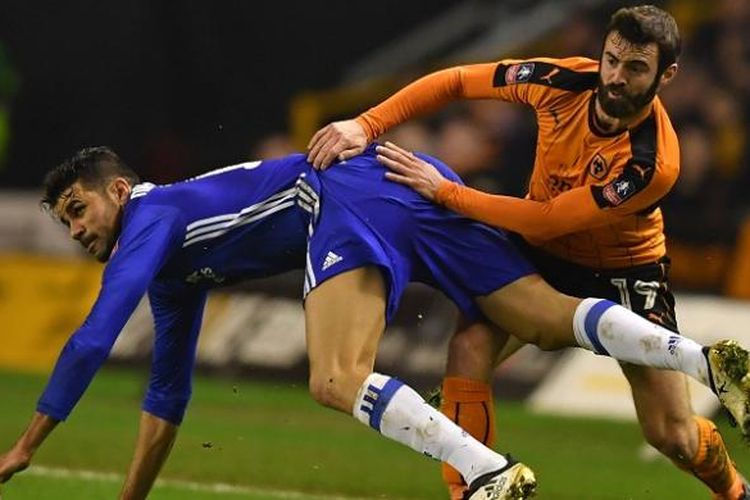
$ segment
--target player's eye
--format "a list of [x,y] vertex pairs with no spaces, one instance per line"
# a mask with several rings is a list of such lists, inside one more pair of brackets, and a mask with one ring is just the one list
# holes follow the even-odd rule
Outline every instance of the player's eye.
[[647,65],[641,62],[631,62],[626,65],[627,70],[632,73],[636,74],[640,74],[646,72],[648,69]]

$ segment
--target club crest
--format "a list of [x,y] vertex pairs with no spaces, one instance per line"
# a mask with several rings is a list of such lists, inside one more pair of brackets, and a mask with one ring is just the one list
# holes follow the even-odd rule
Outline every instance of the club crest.
[[609,166],[603,156],[597,153],[592,159],[589,164],[588,172],[590,176],[597,180],[604,180],[609,173]]

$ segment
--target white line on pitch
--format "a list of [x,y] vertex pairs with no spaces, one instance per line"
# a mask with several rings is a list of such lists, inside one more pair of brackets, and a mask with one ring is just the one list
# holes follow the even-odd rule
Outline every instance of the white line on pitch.
[[[327,494],[315,494],[266,488],[258,488],[220,483],[204,483],[189,481],[169,479],[158,479],[155,487],[170,487],[201,492],[220,493],[234,495],[263,495],[269,498],[293,500],[369,500],[361,497],[335,496]],[[91,481],[114,482],[121,483],[125,477],[116,473],[32,465],[24,474],[45,477],[81,479]]]

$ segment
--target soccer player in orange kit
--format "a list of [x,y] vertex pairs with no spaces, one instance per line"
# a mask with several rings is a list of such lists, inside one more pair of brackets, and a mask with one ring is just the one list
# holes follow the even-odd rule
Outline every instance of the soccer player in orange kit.
[[[379,148],[381,160],[392,169],[391,180],[409,185],[428,198],[459,213],[517,233],[522,250],[548,282],[564,293],[577,296],[599,295],[621,303],[652,322],[678,332],[668,277],[669,267],[659,201],[670,191],[679,173],[679,143],[668,116],[656,93],[674,77],[681,45],[677,25],[669,13],[650,5],[619,9],[610,20],[599,61],[578,57],[563,59],[538,58],[454,67],[425,76],[355,119],[330,124],[317,132],[310,142],[308,157],[317,168],[326,168],[332,161],[348,159],[385,131],[411,117],[433,111],[454,100],[491,98],[527,104],[535,110],[539,129],[535,160],[526,200],[484,193],[446,180],[427,163],[392,144]],[[707,484],[715,499],[732,500],[750,498],[750,492],[731,460],[715,424],[693,413],[683,374],[622,363],[622,369],[630,385],[645,439],[680,467]],[[442,410],[481,440],[492,445],[494,424],[490,385],[494,366],[514,351],[481,323],[463,327],[452,338],[442,390]],[[453,498],[460,498],[465,486],[455,471],[444,465],[444,474]]]

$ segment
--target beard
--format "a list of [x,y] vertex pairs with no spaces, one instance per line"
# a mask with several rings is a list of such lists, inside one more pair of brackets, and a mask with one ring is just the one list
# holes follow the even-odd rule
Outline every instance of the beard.
[[104,247],[95,254],[94,256],[97,261],[101,263],[106,263],[111,256],[115,243],[116,242],[107,240],[104,244]]
[[115,207],[116,213],[114,217],[114,221],[113,226],[105,231],[105,235],[102,239],[103,243],[103,247],[95,255],[96,260],[102,263],[108,262],[118,242],[121,231],[122,218],[124,211],[124,207]]
[[[607,115],[618,119],[627,118],[636,114],[653,100],[657,92],[660,75],[657,75],[649,88],[644,92],[637,94],[631,94],[626,91],[623,86],[609,85],[605,85],[600,76],[597,88],[597,99],[602,109]],[[621,92],[617,98],[610,97],[609,90],[618,90]]]

